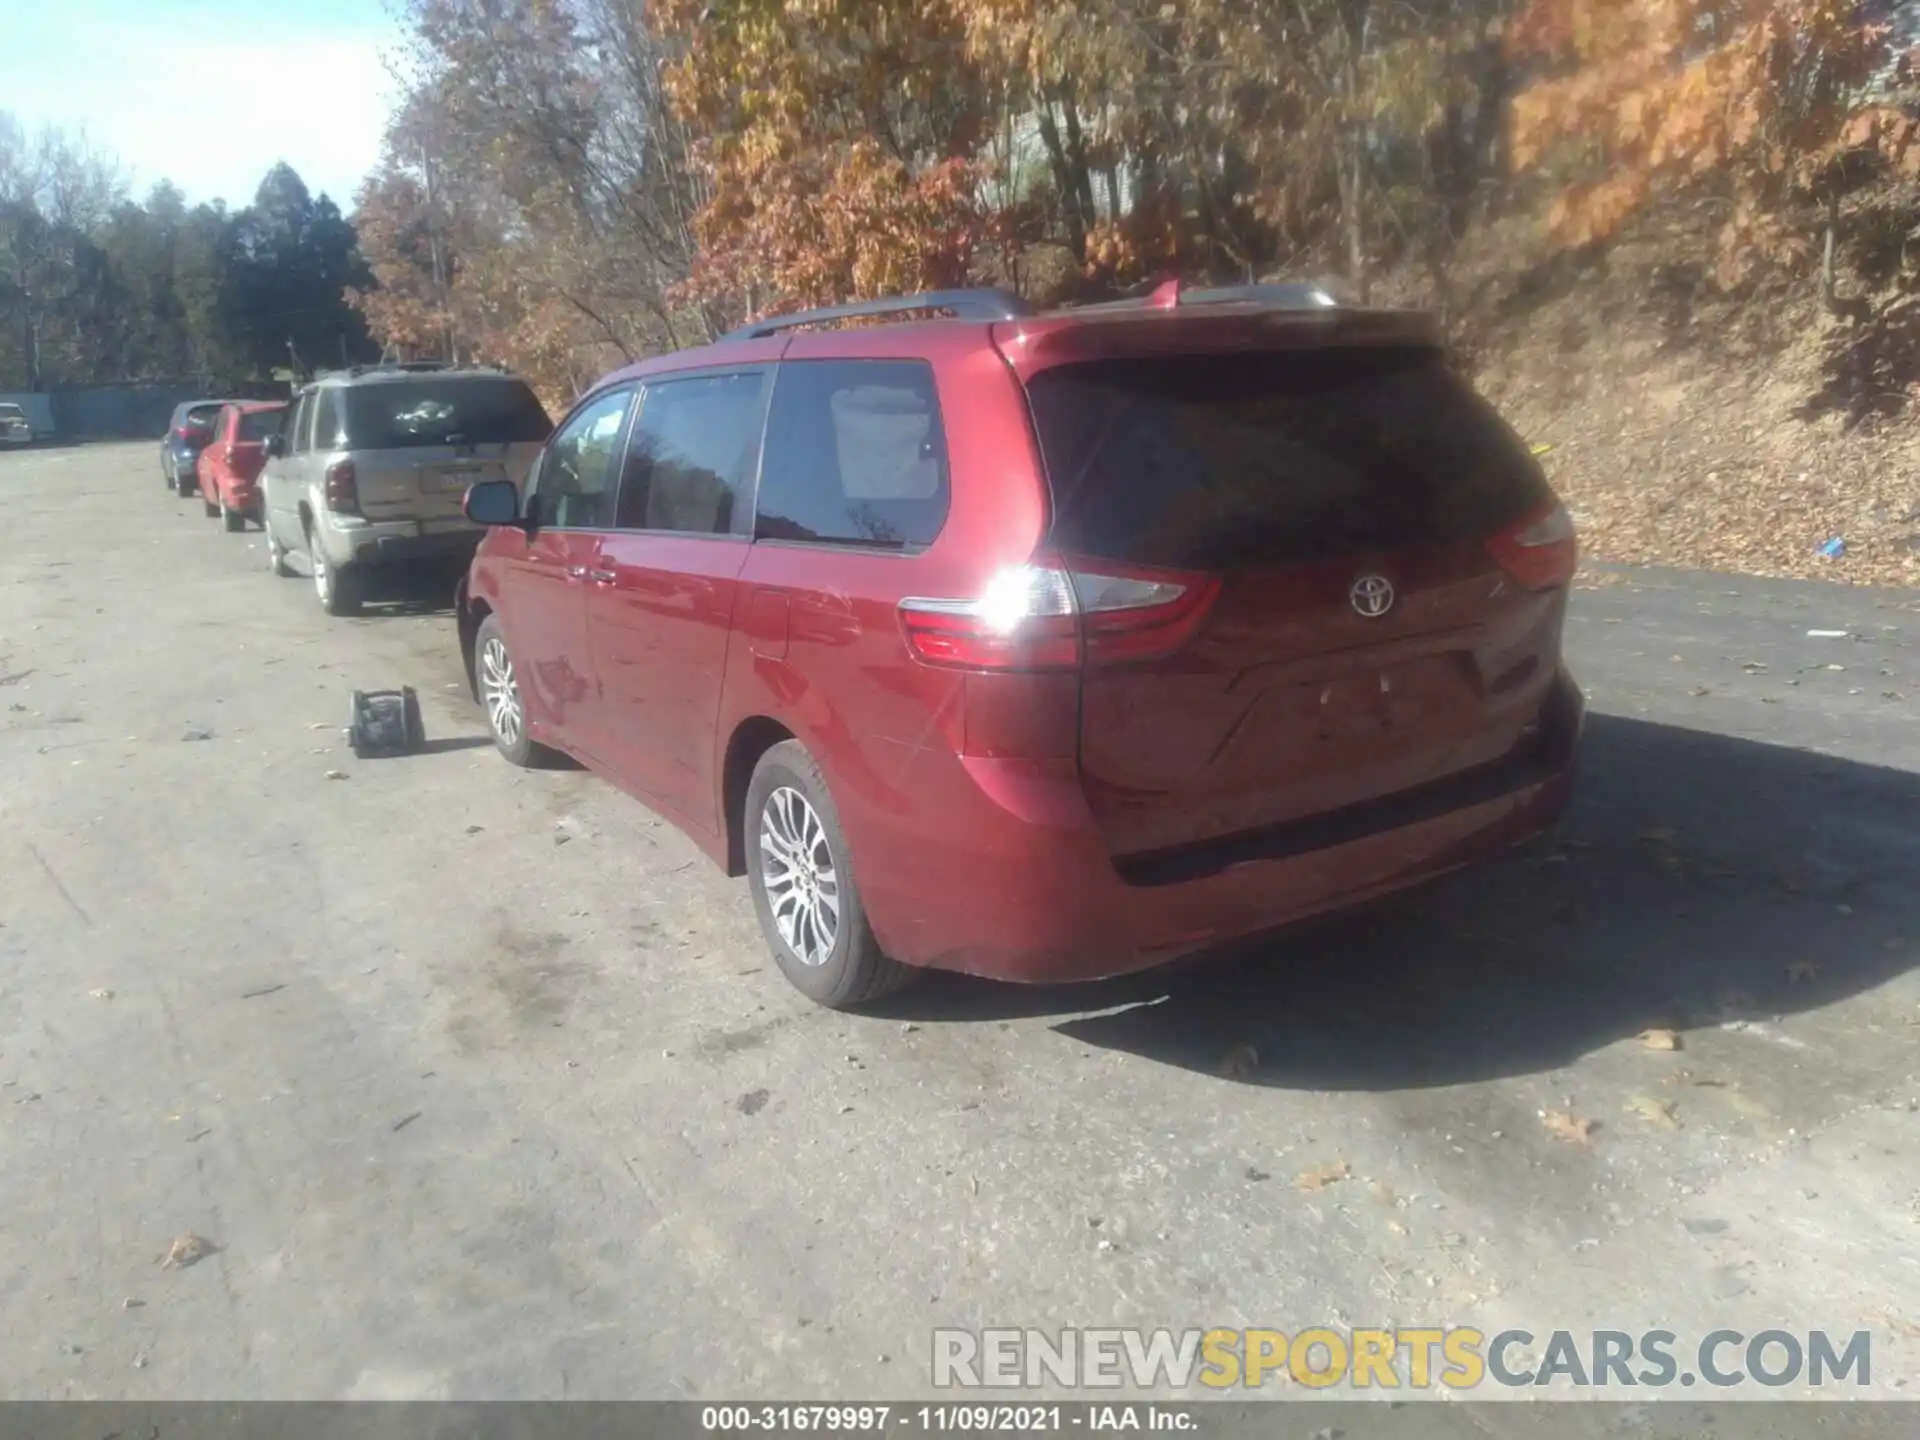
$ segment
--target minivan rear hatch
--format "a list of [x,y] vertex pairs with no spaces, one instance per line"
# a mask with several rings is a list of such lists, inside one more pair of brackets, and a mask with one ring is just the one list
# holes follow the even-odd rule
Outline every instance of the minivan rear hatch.
[[[1416,343],[1320,344],[1179,353],[1161,327],[1140,327],[1156,337],[1150,354],[1114,354],[1112,345],[1050,365],[1017,355],[1052,493],[1051,547],[1076,575],[1133,577],[1208,596],[1204,615],[1174,650],[1102,663],[1090,641],[1084,648],[1079,752],[1085,792],[1116,859],[1163,856],[1333,815],[1493,767],[1528,743],[1554,678],[1572,549],[1571,532],[1529,450],[1430,346]],[[1555,543],[1556,565],[1513,565],[1539,532]]]

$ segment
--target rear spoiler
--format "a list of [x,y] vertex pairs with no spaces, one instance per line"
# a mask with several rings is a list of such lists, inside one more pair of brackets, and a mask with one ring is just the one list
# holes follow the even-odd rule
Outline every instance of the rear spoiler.
[[1228,300],[1199,306],[1149,308],[1131,304],[1115,308],[1085,309],[997,322],[991,328],[996,345],[1021,377],[1061,362],[1110,358],[1146,358],[1158,355],[1340,346],[1397,346],[1441,350],[1446,343],[1438,317],[1429,312],[1318,306],[1310,308]]

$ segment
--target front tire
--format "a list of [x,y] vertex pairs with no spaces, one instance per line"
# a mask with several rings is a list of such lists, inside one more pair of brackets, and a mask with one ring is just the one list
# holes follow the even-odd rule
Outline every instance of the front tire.
[[222,496],[217,508],[225,532],[236,533],[244,531],[246,521],[244,513],[230,508]]
[[290,578],[296,573],[287,562],[287,551],[277,540],[270,525],[263,520],[263,528],[265,532],[268,564],[271,574],[280,578]]
[[561,760],[557,752],[529,739],[524,700],[507,640],[496,616],[490,614],[484,618],[475,635],[473,659],[476,688],[488,718],[489,732],[499,753],[510,763],[521,768],[550,768]]
[[795,740],[772,746],[759,760],[747,790],[743,818],[749,882],[761,927],[783,974],[800,991],[826,1008],[845,1009],[868,1003],[900,988],[919,974],[884,955],[868,922],[846,841],[827,784],[812,756]]

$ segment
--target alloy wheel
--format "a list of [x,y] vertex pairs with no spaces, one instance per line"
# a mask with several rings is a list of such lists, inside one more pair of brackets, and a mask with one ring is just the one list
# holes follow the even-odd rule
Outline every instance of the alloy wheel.
[[825,965],[832,956],[840,928],[841,898],[839,879],[823,822],[805,795],[791,786],[780,786],[769,795],[762,810],[759,836],[761,875],[768,905],[782,940],[803,964],[813,967]]
[[524,728],[524,715],[513,665],[503,641],[496,635],[488,638],[481,651],[478,667],[481,691],[491,727],[501,744],[510,748],[518,743]]

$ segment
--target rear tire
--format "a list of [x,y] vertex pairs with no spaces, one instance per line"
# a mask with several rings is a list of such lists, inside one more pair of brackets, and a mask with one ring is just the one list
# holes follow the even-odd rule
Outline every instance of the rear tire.
[[868,922],[847,844],[825,780],[812,756],[795,740],[772,746],[759,760],[748,787],[742,817],[749,882],[761,927],[783,974],[801,992],[825,1007],[844,1010],[866,1004],[898,989],[921,973],[884,955]]
[[316,594],[324,612],[331,616],[344,617],[358,614],[361,607],[361,578],[356,568],[336,568],[328,561],[317,539],[310,528],[307,533],[308,552]]
[[174,488],[177,495],[182,498],[192,497],[197,491],[197,481],[194,477],[181,475],[176,465],[174,473]]
[[246,518],[243,512],[229,508],[223,496],[217,507],[225,532],[237,533],[245,530]]
[[203,491],[201,495],[204,513],[209,518],[219,517],[222,513],[222,507],[217,501],[206,498]]

